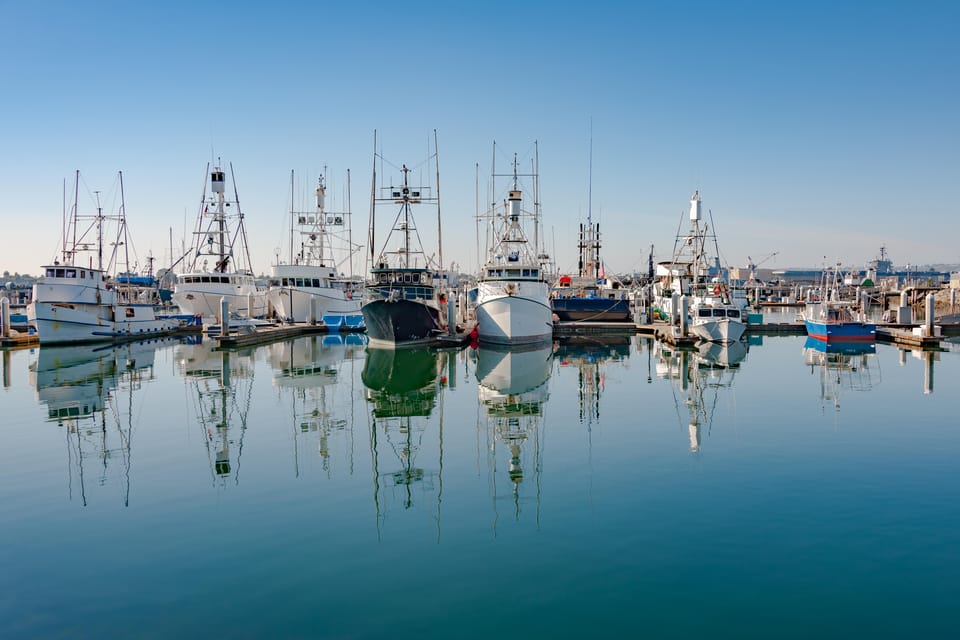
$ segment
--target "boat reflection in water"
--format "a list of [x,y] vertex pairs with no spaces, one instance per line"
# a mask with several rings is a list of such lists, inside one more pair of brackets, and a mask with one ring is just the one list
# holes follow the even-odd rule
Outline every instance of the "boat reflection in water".
[[[437,532],[439,538],[440,504],[442,491],[443,423],[443,390],[448,385],[455,387],[455,353],[424,348],[393,349],[368,347],[361,378],[367,390],[366,397],[369,407],[371,448],[373,467],[374,501],[377,517],[378,534],[391,504],[399,500],[404,510],[416,507],[415,498],[435,497]],[[425,468],[425,461],[417,458],[422,449],[431,445],[426,436],[430,430],[436,433],[436,464]]]
[[554,354],[555,359],[561,367],[572,367],[578,370],[579,418],[581,423],[586,423],[589,431],[595,421],[599,422],[600,412],[600,395],[606,386],[607,368],[609,364],[620,364],[630,357],[630,335],[606,337],[566,339],[560,342]]
[[657,355],[657,376],[674,381],[672,386],[677,407],[682,402],[689,412],[688,426],[690,452],[700,454],[704,426],[709,436],[716,407],[721,391],[732,392],[734,377],[747,355],[748,347],[746,343],[738,341],[727,343],[702,343],[694,350],[676,349],[663,342],[656,342],[654,348]]
[[880,382],[879,367],[871,367],[871,361],[876,357],[876,342],[849,342],[831,343],[808,337],[803,346],[804,362],[810,369],[810,374],[818,374],[822,409],[830,402],[835,411],[839,411],[841,389],[849,389],[853,391],[868,391]]
[[508,473],[511,490],[510,494],[515,518],[520,519],[521,487],[526,469],[534,471],[536,514],[539,523],[540,493],[540,471],[542,467],[541,436],[544,404],[549,398],[548,381],[552,372],[553,358],[553,345],[548,344],[536,347],[516,348],[481,346],[475,351],[479,402],[484,411],[485,429],[494,496],[494,510],[501,496],[498,491],[499,459],[498,443],[503,443],[509,456]]
[[363,352],[367,337],[361,334],[329,334],[321,336],[306,336],[272,344],[268,348],[268,360],[274,371],[273,384],[284,404],[289,406],[294,449],[294,473],[299,478],[301,463],[301,452],[299,442],[303,437],[315,440],[323,471],[331,473],[331,439],[342,435],[347,437],[336,439],[344,448],[342,459],[346,461],[349,473],[353,470],[353,437],[352,426],[354,422],[352,383],[354,376],[348,372],[341,376],[342,367],[352,367]]
[[[178,345],[175,355],[177,366],[187,385],[191,411],[201,429],[211,471],[212,486],[224,488],[228,478],[233,476],[235,484],[239,482],[239,468],[244,433],[247,425],[247,413],[251,405],[254,371],[252,351],[215,351],[216,345],[211,341],[195,344]],[[231,459],[231,446],[236,448],[236,464]]]
[[[124,506],[129,506],[130,496],[131,447],[134,424],[133,417],[141,413],[136,405],[142,385],[154,379],[155,350],[165,344],[171,344],[175,339],[159,338],[155,340],[108,345],[41,346],[36,362],[29,364],[31,385],[35,386],[37,400],[47,407],[47,420],[63,427],[67,445],[69,498],[73,500],[75,481],[83,507],[88,504],[88,492],[93,489],[109,487],[115,482],[121,482]],[[95,487],[87,485],[87,474],[99,472]],[[88,461],[95,458],[97,467],[92,469]],[[119,470],[112,462],[119,458]]]

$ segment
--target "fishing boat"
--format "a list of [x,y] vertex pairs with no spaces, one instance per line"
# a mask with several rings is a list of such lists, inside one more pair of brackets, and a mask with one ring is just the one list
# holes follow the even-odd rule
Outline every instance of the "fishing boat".
[[[294,174],[291,170],[291,194],[289,259],[273,265],[268,294],[268,300],[278,318],[288,322],[322,321],[330,328],[362,328],[360,288],[352,276],[352,259],[354,246],[352,242],[349,206],[346,212],[326,211],[326,184],[321,174],[316,191],[316,211],[297,211],[294,202]],[[347,268],[349,275],[341,275],[341,268]],[[338,248],[342,255],[334,255]]]
[[674,318],[680,297],[685,296],[689,299],[690,332],[702,341],[728,343],[740,340],[746,329],[746,317],[745,298],[734,294],[729,285],[720,275],[719,264],[712,268],[707,257],[707,242],[712,239],[716,246],[716,236],[709,229],[703,218],[700,193],[696,191],[692,196],[689,211],[690,231],[685,235],[678,234],[672,260],[659,263],[656,270],[655,302],[662,312],[669,308],[670,316]]
[[856,314],[856,304],[852,301],[841,299],[839,287],[841,280],[839,264],[833,269],[824,273],[818,302],[806,303],[802,316],[807,334],[810,338],[827,343],[840,342],[857,342],[872,343],[876,341],[876,325],[867,321]]
[[594,224],[588,212],[587,224],[580,224],[578,275],[561,275],[551,293],[551,308],[558,321],[573,322],[629,322],[632,318],[630,302],[627,289],[622,287],[618,281],[607,276],[599,257],[600,243],[599,223]]
[[591,139],[587,224],[580,223],[578,248],[579,254],[577,275],[565,274],[560,277],[551,293],[551,308],[558,321],[569,322],[629,322],[632,318],[630,300],[627,291],[616,278],[608,278],[600,256],[601,240],[599,223],[594,224],[592,218],[592,136]]
[[228,199],[226,192],[226,174],[218,164],[211,171],[208,163],[209,184],[205,183],[194,234],[195,244],[185,258],[187,267],[185,272],[178,274],[172,299],[184,315],[202,316],[204,324],[216,324],[219,318],[221,298],[226,298],[231,313],[250,319],[266,316],[266,292],[257,286],[251,264],[243,217],[234,179],[234,199]]
[[[499,206],[495,201],[486,217],[486,234],[487,258],[477,284],[476,316],[479,341],[492,344],[520,345],[550,342],[553,334],[552,312],[549,299],[549,287],[545,279],[537,250],[540,219],[539,180],[537,169],[538,160],[535,152],[533,172],[529,174],[519,174],[516,154],[513,161],[513,170],[506,200]],[[532,179],[533,209],[528,211],[523,208],[523,192],[520,185],[520,177]],[[491,191],[496,194],[496,179],[505,175],[497,176],[494,163]],[[528,239],[526,226],[532,227],[533,237]]]
[[136,284],[118,281],[112,274],[130,270],[132,248],[126,222],[122,172],[118,172],[119,210],[114,214],[105,213],[100,201],[100,192],[96,191],[96,212],[89,215],[80,213],[78,205],[80,174],[77,170],[71,212],[65,217],[60,258],[42,267],[44,275],[33,285],[32,300],[27,307],[28,323],[35,327],[41,344],[86,342],[149,337],[174,332],[181,324],[178,319],[158,316],[153,303]]
[[[436,183],[414,187],[410,181],[410,169],[404,164],[401,169],[402,176],[400,186],[377,186],[377,161],[383,159],[375,150],[369,228],[370,265],[369,278],[364,287],[361,312],[371,344],[375,346],[411,346],[431,343],[447,330],[444,311],[447,302],[443,267],[440,218],[439,175],[437,166],[436,139],[434,135],[434,150],[426,162],[436,168]],[[426,205],[437,208],[437,254],[429,256],[425,252],[413,213],[413,205]],[[375,253],[376,211],[391,206],[397,209],[391,228],[379,251]],[[390,247],[390,242],[399,242],[398,246]]]

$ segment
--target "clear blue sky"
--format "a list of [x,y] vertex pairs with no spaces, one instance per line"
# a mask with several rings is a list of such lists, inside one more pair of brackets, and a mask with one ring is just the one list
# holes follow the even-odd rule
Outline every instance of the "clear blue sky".
[[498,2],[97,2],[0,0],[0,225],[3,229],[0,269],[33,274],[56,254],[64,184],[78,168],[90,189],[108,190],[123,170],[128,217],[138,254],[166,258],[171,230],[176,246],[194,222],[207,163],[214,156],[234,166],[256,271],[267,272],[277,247],[286,246],[291,168],[309,184],[326,165],[334,199],[342,201],[346,170],[351,169],[355,234],[365,235],[375,128],[385,156],[397,164],[422,162],[432,130],[438,130],[446,257],[468,267],[474,263],[475,165],[479,163],[482,190],[490,170],[491,145],[523,154],[538,140],[544,222],[561,270],[575,268],[575,229],[587,212],[590,121],[593,129],[593,215],[602,223],[607,268],[626,272],[643,266],[652,243],[659,258],[670,254],[680,217],[696,188],[713,214],[722,255],[734,267],[778,251],[767,267],[818,266],[826,260],[861,266],[885,244],[895,263],[960,262],[960,227],[956,190],[960,177],[960,2]]

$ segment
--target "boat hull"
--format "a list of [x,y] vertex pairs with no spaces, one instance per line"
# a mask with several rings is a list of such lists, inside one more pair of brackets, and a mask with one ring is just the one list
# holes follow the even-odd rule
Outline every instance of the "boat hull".
[[710,319],[700,322],[694,322],[690,327],[690,332],[697,337],[704,341],[725,344],[739,341],[745,332],[746,326],[742,321],[726,318],[721,319]]
[[552,312],[547,296],[546,283],[531,283],[540,286],[528,292],[531,284],[525,283],[516,295],[502,291],[499,282],[492,286],[488,283],[480,282],[476,312],[478,327],[478,338],[480,342],[491,344],[513,345],[536,344],[552,340],[553,332]]
[[832,323],[820,322],[804,318],[807,333],[809,337],[822,342],[876,342],[876,325],[871,323],[854,322]]
[[324,318],[338,316],[344,318],[359,316],[361,312],[361,304],[359,299],[346,298],[347,294],[343,289],[334,287],[326,288],[271,287],[268,293],[269,303],[280,318],[296,322],[307,322],[310,318],[310,310],[311,304],[315,304],[315,319],[319,321]]
[[559,321],[590,322],[628,322],[632,320],[629,300],[621,299],[568,297],[551,299],[552,311]]
[[180,320],[156,317],[152,305],[95,305],[64,303],[35,302],[31,311],[40,344],[91,342],[143,338],[171,333],[179,328]]
[[421,301],[399,299],[395,300],[374,300],[363,305],[361,310],[370,343],[378,346],[394,346],[422,344],[434,340],[438,334],[443,332],[438,308]]
[[[258,289],[227,285],[214,285],[206,287],[201,284],[195,284],[184,286],[178,284],[172,299],[184,315],[202,315],[205,324],[215,323],[220,313],[220,304],[221,298],[226,298],[229,305],[230,312],[249,317],[265,317],[267,309],[265,292]],[[251,295],[253,300],[253,308],[252,313],[248,310]]]

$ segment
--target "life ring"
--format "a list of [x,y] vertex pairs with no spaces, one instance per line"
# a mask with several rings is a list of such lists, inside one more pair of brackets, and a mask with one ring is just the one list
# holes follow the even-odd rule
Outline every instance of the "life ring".
[[718,296],[722,293],[722,289],[720,284],[715,284],[712,290],[713,294]]

